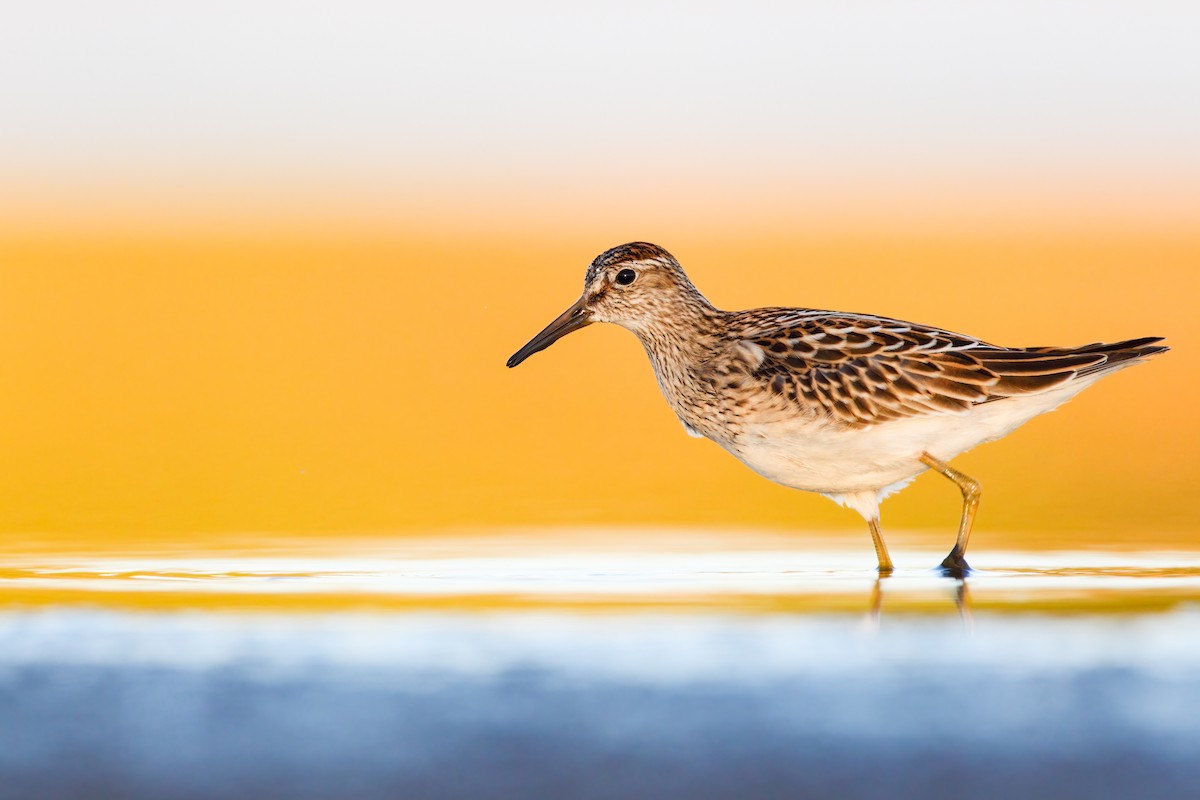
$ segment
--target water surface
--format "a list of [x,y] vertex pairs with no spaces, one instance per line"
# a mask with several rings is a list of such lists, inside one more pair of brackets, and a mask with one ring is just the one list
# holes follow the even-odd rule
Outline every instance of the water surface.
[[198,547],[102,553],[15,545],[0,571],[0,769],[8,796],[167,797],[702,797],[1181,797],[1200,783],[1200,552],[978,551],[975,575],[958,582],[933,571],[942,553],[928,546],[896,548],[897,574],[878,581],[865,542],[827,537],[687,531],[573,531],[547,535],[440,536],[421,539],[247,539]]

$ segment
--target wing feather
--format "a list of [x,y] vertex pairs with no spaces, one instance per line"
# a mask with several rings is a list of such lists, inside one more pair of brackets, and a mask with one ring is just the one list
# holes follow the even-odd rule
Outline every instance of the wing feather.
[[1077,348],[1001,348],[965,335],[886,318],[791,309],[761,309],[740,313],[732,335],[738,347],[755,355],[746,361],[752,380],[760,381],[764,388],[850,426],[867,426],[891,420],[933,414],[960,414],[979,404],[1053,388],[1083,374],[1105,369],[1105,363],[1126,361],[1159,352],[1155,339],[1141,339],[1109,345],[1099,343]]

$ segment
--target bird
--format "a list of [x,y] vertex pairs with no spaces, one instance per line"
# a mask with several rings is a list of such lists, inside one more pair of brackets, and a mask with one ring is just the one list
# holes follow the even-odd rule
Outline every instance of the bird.
[[511,369],[568,334],[594,323],[612,323],[631,331],[643,345],[665,399],[691,436],[709,438],[761,476],[788,487],[818,493],[859,513],[868,524],[881,576],[895,569],[881,531],[879,503],[929,469],[942,475],[958,486],[964,502],[954,546],[939,566],[943,574],[961,577],[971,572],[965,554],[981,496],[981,483],[948,464],[955,457],[983,443],[999,439],[1031,419],[1053,409],[1103,377],[1168,350],[1160,336],[1071,347],[1004,347],[940,328],[880,316],[785,306],[729,311],[716,308],[696,289],[674,256],[658,245],[633,241],[604,251],[588,265],[581,297],[506,361]]

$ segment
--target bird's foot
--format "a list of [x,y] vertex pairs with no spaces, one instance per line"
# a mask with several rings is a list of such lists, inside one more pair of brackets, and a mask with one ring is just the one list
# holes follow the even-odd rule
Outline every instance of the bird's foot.
[[953,550],[942,562],[940,566],[940,571],[943,576],[957,579],[962,579],[968,576],[972,571],[965,559],[964,555]]

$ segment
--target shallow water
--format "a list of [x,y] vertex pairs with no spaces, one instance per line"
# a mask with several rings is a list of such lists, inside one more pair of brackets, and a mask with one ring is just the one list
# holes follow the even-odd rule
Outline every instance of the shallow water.
[[0,605],[79,605],[156,610],[252,608],[280,612],[451,609],[625,610],[635,612],[669,609],[712,612],[945,611],[950,597],[963,606],[1017,612],[1076,611],[1134,612],[1171,609],[1200,600],[1200,551],[986,550],[970,557],[975,569],[965,583],[947,580],[934,567],[945,553],[922,545],[893,552],[898,571],[878,581],[870,548],[853,537],[674,530],[579,530],[570,532],[352,539],[268,537],[264,538],[193,540],[188,548],[145,547],[139,551],[104,552],[12,546],[0,569]]
[[573,531],[538,534],[351,540],[269,538],[99,554],[18,542],[0,567],[0,772],[4,796],[224,797],[793,797],[803,793],[844,797],[1180,797],[1200,786],[1200,552],[980,551],[965,582],[941,577],[931,568],[944,553],[926,546],[893,547],[898,573],[877,581],[867,543],[845,538],[689,531]]

